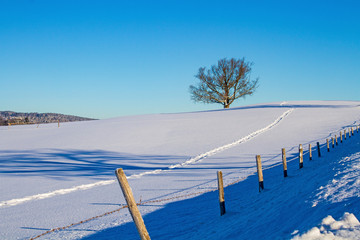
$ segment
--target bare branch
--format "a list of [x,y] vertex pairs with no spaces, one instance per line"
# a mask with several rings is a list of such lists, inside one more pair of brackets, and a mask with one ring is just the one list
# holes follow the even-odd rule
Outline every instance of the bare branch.
[[192,100],[196,102],[213,103],[217,103],[222,104],[227,109],[235,100],[253,94],[258,86],[258,79],[251,80],[249,76],[251,71],[252,63],[245,62],[245,59],[233,59],[227,60],[226,58],[218,61],[218,65],[212,65],[208,71],[205,67],[199,69],[198,73],[195,77],[200,80],[197,86],[190,85],[190,91]]

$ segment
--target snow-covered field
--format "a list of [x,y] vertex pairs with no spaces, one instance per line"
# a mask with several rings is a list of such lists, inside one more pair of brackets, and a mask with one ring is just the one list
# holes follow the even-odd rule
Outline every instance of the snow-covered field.
[[[0,127],[0,239],[27,239],[41,235],[38,239],[138,239],[137,231],[126,208],[119,209],[126,204],[114,174],[116,168],[123,168],[128,178],[136,200],[143,203],[139,207],[150,235],[154,239],[360,239],[360,189],[360,131],[327,153],[325,143],[327,138],[339,136],[339,131],[360,125],[360,102],[340,101],[306,101],[262,104],[224,110],[188,113],[133,116],[86,122],[55,124]],[[226,214],[220,218],[216,173],[219,169],[223,172],[225,187]],[[265,190],[259,194],[255,158],[259,154],[263,160]],[[284,180],[281,162],[281,148],[286,148],[287,152],[289,177]],[[303,169],[298,169],[298,144],[303,144],[305,151]],[[308,160],[308,143],[313,144],[313,161]],[[318,140],[321,144],[322,157],[318,159],[315,145]],[[98,216],[90,221],[83,221]]]

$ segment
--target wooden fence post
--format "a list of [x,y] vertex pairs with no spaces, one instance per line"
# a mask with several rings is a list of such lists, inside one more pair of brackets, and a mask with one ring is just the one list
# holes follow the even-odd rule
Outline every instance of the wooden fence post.
[[342,132],[341,130],[340,132],[340,139],[341,143],[343,143]]
[[283,167],[284,173],[284,177],[285,177],[289,176],[287,174],[287,167],[286,156],[286,152],[285,148],[282,148],[282,157]]
[[329,140],[327,139],[326,138],[327,144],[327,151],[330,152],[329,144]]
[[225,214],[226,212],[225,207],[224,192],[223,181],[222,172],[220,171],[217,172],[218,186],[219,196],[220,210],[220,214],[221,216]]
[[119,183],[126,201],[131,215],[138,231],[140,236],[141,240],[150,240],[150,237],[145,226],[143,219],[137,207],[137,205],[133,196],[133,194],[129,185],[126,177],[124,172],[122,168],[118,168],[115,172]]
[[309,145],[309,160],[312,160],[312,153],[311,142]]
[[319,142],[317,142],[318,158],[319,157],[321,157],[320,146]]
[[300,169],[303,168],[303,148],[301,143],[299,146],[299,167]]
[[60,121],[58,119],[58,129],[60,126]]
[[335,141],[333,137],[332,138],[332,148],[336,147],[335,146]]
[[346,140],[346,129],[344,129],[344,140]]
[[338,139],[336,134],[335,137],[336,146],[338,146]]
[[351,138],[351,128],[348,129],[349,134],[349,138]]
[[353,137],[354,134],[353,127],[351,127],[351,133]]
[[260,155],[256,155],[257,170],[258,174],[259,186],[259,192],[264,189],[263,177],[262,168],[261,161],[261,157]]

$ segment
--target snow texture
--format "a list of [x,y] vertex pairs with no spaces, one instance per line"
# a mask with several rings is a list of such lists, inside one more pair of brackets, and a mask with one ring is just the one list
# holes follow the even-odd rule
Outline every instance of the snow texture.
[[[147,175],[154,174],[158,174],[163,171],[167,171],[176,168],[180,168],[192,164],[196,163],[207,157],[211,156],[242,143],[250,140],[260,134],[264,132],[269,130],[280,122],[284,118],[294,110],[292,108],[284,113],[277,119],[272,123],[267,126],[252,133],[232,143],[222,146],[201,154],[190,159],[182,163],[169,166],[166,170],[158,169],[137,174],[132,175],[128,177],[128,179],[137,178]],[[0,202],[0,207],[7,206],[12,206],[23,203],[28,201],[48,198],[53,196],[67,194],[76,191],[89,189],[98,186],[104,185],[111,184],[115,182],[114,180],[109,180],[107,181],[101,181],[91,184],[81,185],[66,189],[61,189],[50,192],[49,193],[39,194],[18,199],[14,199]]]
[[352,214],[345,212],[342,218],[338,222],[330,215],[323,219],[319,228],[318,227],[314,227],[307,232],[300,236],[293,237],[293,240],[337,240],[350,239],[348,240],[356,239],[360,239],[360,223],[356,217]]
[[[359,239],[359,216],[360,132],[356,132],[327,153],[326,138],[339,137],[339,132],[360,125],[360,102],[340,101],[313,101],[308,102],[288,102],[261,104],[224,110],[188,113],[143,115],[76,123],[52,124],[0,127],[0,239],[27,239],[38,236],[42,239],[137,239],[138,235],[129,213],[114,173],[116,168],[124,168],[136,200],[142,203],[139,208],[152,239]],[[223,172],[225,188],[225,201],[227,213],[220,217],[216,173],[219,169]],[[265,191],[259,193],[255,157],[261,155],[264,172]],[[281,148],[286,148],[288,163],[288,179],[283,177],[281,157]],[[304,147],[304,168],[299,169],[298,156],[299,143]],[[313,145],[313,160],[309,160],[308,143]],[[322,158],[317,157],[316,142],[320,142]]]

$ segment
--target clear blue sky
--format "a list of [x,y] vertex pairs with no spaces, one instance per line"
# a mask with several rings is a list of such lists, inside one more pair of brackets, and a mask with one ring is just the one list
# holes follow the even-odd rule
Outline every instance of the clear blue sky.
[[30,1],[0,0],[0,110],[9,110],[25,112],[53,112],[99,118],[106,118],[126,115],[192,111],[221,108],[221,105],[194,103],[190,100],[188,87],[196,82],[195,75],[200,67],[209,67],[222,58],[243,58],[254,63],[252,77],[259,77],[260,87],[254,95],[235,102],[232,107],[257,103],[290,100],[359,100],[360,78],[360,1],[355,1],[170,1],[126,1],[34,0]]

